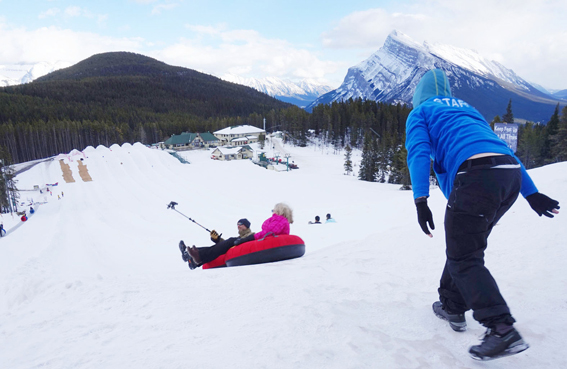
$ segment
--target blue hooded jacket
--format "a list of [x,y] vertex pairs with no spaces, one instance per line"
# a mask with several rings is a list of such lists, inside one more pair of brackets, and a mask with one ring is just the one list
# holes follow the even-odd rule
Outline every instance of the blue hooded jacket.
[[[414,107],[406,122],[406,146],[408,153],[407,160],[411,178],[414,198],[429,196],[429,178],[430,158],[434,161],[433,167],[441,189],[446,198],[449,198],[458,168],[461,164],[473,155],[484,153],[495,153],[515,156],[512,150],[493,132],[488,123],[477,110],[462,100],[452,96],[448,79],[444,72],[438,68],[427,72],[418,83],[413,98]],[[527,173],[522,164],[522,185],[521,192],[524,197],[537,192],[537,188]]]

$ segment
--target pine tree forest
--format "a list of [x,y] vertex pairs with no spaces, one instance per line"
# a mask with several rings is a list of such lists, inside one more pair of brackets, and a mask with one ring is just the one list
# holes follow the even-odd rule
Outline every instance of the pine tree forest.
[[[112,119],[74,119],[72,113],[64,114],[59,111],[52,111],[42,120],[42,109],[35,112],[21,112],[16,105],[3,105],[0,114],[0,147],[13,163],[23,162],[47,157],[91,146],[141,142],[145,144],[157,143],[172,135],[186,131],[193,132],[211,132],[230,126],[246,124],[262,128],[265,117],[267,131],[281,130],[285,132],[294,145],[304,146],[316,142],[332,146],[338,155],[347,147],[362,150],[362,159],[358,172],[359,180],[396,183],[409,189],[410,181],[406,160],[407,154],[405,147],[405,123],[411,108],[400,104],[395,105],[360,99],[346,101],[316,106],[310,114],[295,106],[281,109],[272,109],[262,114],[254,113],[244,116],[228,116],[204,117],[178,113],[148,114],[142,109],[116,109],[99,113],[102,118],[112,116]],[[520,126],[517,155],[528,169],[567,159],[567,108],[560,109],[558,104],[547,125],[528,122]],[[511,101],[506,109],[506,117],[512,116]],[[11,120],[11,116],[21,118],[16,121]],[[9,114],[10,109],[17,114]],[[92,112],[88,116],[98,116]]]

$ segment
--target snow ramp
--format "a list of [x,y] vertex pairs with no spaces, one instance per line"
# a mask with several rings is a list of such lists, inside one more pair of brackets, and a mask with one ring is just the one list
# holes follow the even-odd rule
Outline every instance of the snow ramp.
[[92,181],[92,179],[87,168],[87,165],[83,164],[83,162],[82,161],[78,161],[79,174],[81,178],[84,182],[88,182]]
[[74,183],[75,181],[73,177],[72,172],[69,165],[65,163],[63,159],[60,159],[59,161],[63,175],[63,179],[64,179],[66,183]]

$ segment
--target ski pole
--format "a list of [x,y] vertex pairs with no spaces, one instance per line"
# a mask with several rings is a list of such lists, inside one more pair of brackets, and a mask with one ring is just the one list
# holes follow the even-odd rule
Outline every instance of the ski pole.
[[178,203],[171,201],[168,205],[167,209],[171,209],[175,211],[188,219],[192,222],[196,224],[210,233],[211,231],[194,220],[182,213],[178,211],[175,207]]

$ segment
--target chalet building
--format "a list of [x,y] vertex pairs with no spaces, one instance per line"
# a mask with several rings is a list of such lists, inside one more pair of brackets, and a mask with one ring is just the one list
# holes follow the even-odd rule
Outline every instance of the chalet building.
[[265,130],[252,126],[248,125],[238,126],[228,127],[214,132],[214,135],[220,139],[224,144],[237,145],[245,145],[258,142],[260,135],[265,135]]
[[165,148],[177,150],[187,150],[191,149],[202,148],[215,147],[222,143],[219,139],[209,132],[203,133],[193,133],[185,132],[178,135],[173,135],[167,140],[163,143],[163,147]]
[[215,160],[233,160],[250,159],[253,155],[253,151],[251,147],[247,146],[243,146],[241,147],[218,147],[211,153],[211,158]]

